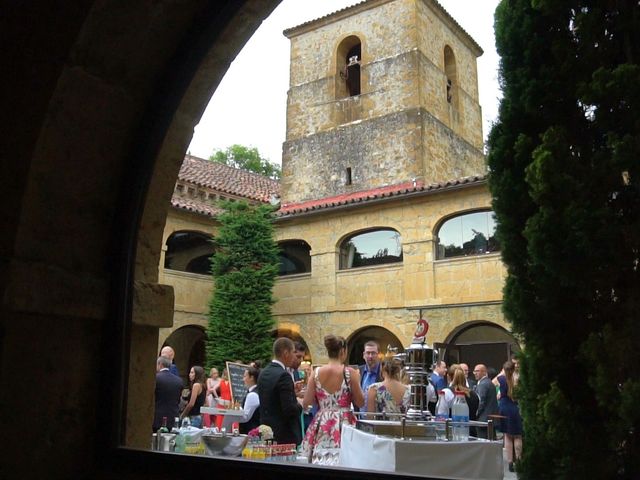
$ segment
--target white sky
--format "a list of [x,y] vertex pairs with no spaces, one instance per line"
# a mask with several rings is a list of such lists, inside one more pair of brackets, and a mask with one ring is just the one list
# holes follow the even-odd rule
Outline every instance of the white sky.
[[[290,44],[281,31],[357,3],[362,0],[284,0],[263,23],[236,58],[212,98],[194,133],[188,152],[198,157],[207,158],[217,149],[224,149],[233,144],[257,147],[262,156],[277,164],[281,163],[282,147],[285,137],[286,97],[289,84],[289,66]],[[497,77],[498,59],[495,49],[493,29],[493,14],[499,0],[439,0],[439,2],[474,39],[485,52],[478,60],[479,89],[483,120],[483,134],[486,139],[491,124],[497,116],[498,100],[500,96]]]

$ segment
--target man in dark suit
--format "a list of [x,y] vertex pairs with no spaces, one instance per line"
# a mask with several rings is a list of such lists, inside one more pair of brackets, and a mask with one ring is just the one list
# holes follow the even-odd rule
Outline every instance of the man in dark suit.
[[274,440],[281,444],[294,443],[298,446],[302,441],[302,435],[300,419],[303,407],[297,402],[292,376],[287,369],[295,363],[295,352],[293,342],[287,338],[278,338],[273,345],[273,354],[274,358],[260,373],[257,386],[257,390],[260,401],[260,423],[271,427],[274,434]]
[[[489,416],[494,415],[498,413],[498,406],[496,389],[489,377],[488,378],[487,367],[483,363],[475,366],[473,372],[477,382],[475,390],[479,398],[479,403],[477,413],[477,420],[485,422],[489,419]],[[487,437],[486,427],[478,427],[478,436]]]
[[167,427],[170,431],[173,426],[175,417],[179,417],[178,408],[183,383],[180,377],[172,374],[169,369],[172,361],[165,357],[161,356],[157,360],[156,368],[155,405],[155,409],[153,425],[153,432],[156,432],[162,425],[163,416],[167,418]]

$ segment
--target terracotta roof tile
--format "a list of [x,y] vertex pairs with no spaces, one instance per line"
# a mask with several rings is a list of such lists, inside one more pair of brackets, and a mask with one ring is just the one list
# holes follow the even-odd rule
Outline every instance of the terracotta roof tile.
[[179,180],[223,192],[267,203],[272,194],[279,195],[280,187],[279,182],[259,174],[243,170],[189,155],[186,155],[178,176]]
[[426,185],[422,181],[408,182],[357,192],[290,204],[283,204],[276,215],[282,218],[321,210],[325,210],[358,203],[372,202],[387,198],[398,198],[437,192],[460,187],[485,183],[487,176],[472,176],[454,180]]
[[200,202],[194,199],[190,199],[184,198],[179,197],[174,194],[171,200],[171,205],[176,208],[193,212],[209,216],[214,217],[221,213],[222,209],[208,204],[203,202]]

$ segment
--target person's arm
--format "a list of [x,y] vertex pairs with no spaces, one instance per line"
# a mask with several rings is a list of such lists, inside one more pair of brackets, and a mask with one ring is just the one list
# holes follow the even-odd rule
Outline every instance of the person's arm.
[[248,393],[244,405],[242,418],[238,419],[238,423],[245,423],[250,420],[254,413],[257,408],[259,408],[259,398],[257,393],[253,390],[254,391]]
[[187,417],[189,413],[195,404],[198,396],[202,390],[202,386],[198,383],[194,383],[191,391],[191,395],[190,399],[188,403],[185,407],[182,413],[180,418]]
[[360,374],[358,370],[355,370],[350,367],[348,367],[350,371],[350,387],[352,394],[352,401],[357,407],[361,408],[365,405],[365,401],[364,394],[360,385]]
[[310,406],[313,406],[315,402],[315,377],[313,374],[309,376],[306,391],[302,402],[303,410]]
[[376,408],[375,399],[377,391],[377,389],[372,386],[370,386],[367,393],[367,412],[376,412]]
[[302,407],[298,402],[296,398],[293,381],[290,374],[285,371],[279,378],[276,386],[276,390],[279,395],[282,412],[284,417],[294,417],[300,415],[302,411]]
[[505,373],[503,368],[500,373],[497,375],[491,380],[494,386],[499,386],[499,382],[498,377],[503,376],[505,376]]
[[493,386],[489,385],[485,382],[479,381],[476,388],[476,392],[478,396],[479,400],[477,412],[478,417],[483,413],[486,405],[487,387],[494,388]]

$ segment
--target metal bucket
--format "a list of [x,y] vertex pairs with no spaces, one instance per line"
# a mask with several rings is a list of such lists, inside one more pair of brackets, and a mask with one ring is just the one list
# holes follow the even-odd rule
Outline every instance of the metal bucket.
[[175,442],[176,434],[168,433],[159,434],[158,449],[160,451],[171,452],[175,450]]

